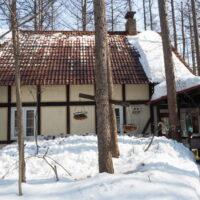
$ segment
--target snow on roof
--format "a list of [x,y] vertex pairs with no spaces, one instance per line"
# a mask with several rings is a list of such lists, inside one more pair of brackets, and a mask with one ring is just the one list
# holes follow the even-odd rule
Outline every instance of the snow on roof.
[[[145,31],[135,36],[127,36],[127,38],[130,44],[134,46],[138,51],[141,57],[140,56],[140,61],[149,80],[150,81],[154,83],[159,83],[156,87],[155,85],[154,93],[152,97],[152,100],[158,99],[162,97],[167,95],[166,86],[165,71],[163,51],[162,42],[161,36],[157,33],[153,31]],[[173,53],[173,58],[175,75],[176,83],[176,88],[177,92],[183,90],[199,85],[200,85],[200,77],[198,77],[191,73],[188,68],[184,65],[182,61],[177,57],[175,53]]]
[[[194,76],[193,74],[193,77],[182,77],[182,79],[176,80],[176,91],[182,93],[180,92],[184,92],[187,89],[192,88],[196,86],[200,86],[200,77]],[[160,84],[156,85],[154,89],[154,93],[152,97],[151,101],[157,101],[163,97],[166,97],[167,93],[166,86],[166,81],[161,82]]]
[[[145,31],[135,36],[127,36],[128,42],[135,47],[138,51],[141,57],[140,56],[140,61],[149,80],[150,81],[155,83],[159,83],[165,80],[165,71],[164,60],[161,36],[156,32],[152,31]],[[192,74],[179,59],[173,52],[173,59],[175,67],[176,77],[178,78],[184,76],[191,76]]]
[[[10,31],[9,33],[4,36],[4,37],[0,39],[0,44],[2,44],[7,41],[11,39],[12,35],[12,34]],[[7,29],[1,29],[0,27],[0,37],[8,31]]]

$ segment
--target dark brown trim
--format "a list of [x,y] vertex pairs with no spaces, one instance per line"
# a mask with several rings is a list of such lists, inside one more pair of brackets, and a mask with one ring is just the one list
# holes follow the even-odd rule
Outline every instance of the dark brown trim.
[[9,144],[15,141],[10,140],[8,141],[0,141],[0,144]]
[[143,128],[142,134],[145,135],[146,131],[148,128],[150,124],[151,120],[151,118],[149,118],[149,119],[145,125],[144,130]]
[[11,138],[11,86],[8,86],[7,90],[8,94],[7,92],[8,98],[8,105],[7,108],[8,106],[7,113],[7,141],[10,142]]
[[[120,105],[125,106],[129,106],[129,103],[128,103],[124,101],[114,100],[110,99],[109,102],[111,104]],[[79,93],[79,97],[82,98],[90,100],[95,100],[95,96],[94,95],[90,95],[81,93]]]
[[67,115],[67,119],[66,123],[67,129],[67,134],[70,134],[71,127],[70,126],[70,108],[68,104],[69,104],[70,100],[70,85],[66,85],[66,98],[67,108],[66,106],[67,111],[66,109]]
[[40,86],[37,86],[37,131],[38,135],[41,135],[41,90]]
[[[90,101],[80,102],[72,101],[74,102],[40,102],[40,106],[74,106],[89,105],[95,105],[95,102],[94,101]],[[10,105],[7,103],[0,103],[0,107],[6,107],[10,106],[12,107],[16,107],[16,103],[11,103]],[[38,103],[22,103],[22,106],[25,107],[30,107],[35,106],[36,108],[37,104]]]
[[[150,104],[150,119],[151,133],[155,132],[154,131],[154,119],[155,121],[154,116],[154,111],[153,106],[154,105]],[[149,100],[150,100],[154,92],[154,85],[153,84],[149,84]]]
[[[126,89],[125,86],[126,88],[125,84],[122,84],[122,101],[126,101]],[[127,120],[126,117],[126,107],[123,107],[123,117],[124,123],[125,125]],[[129,101],[130,104],[134,103],[133,102],[132,100],[132,103]]]
[[138,104],[143,104],[147,105],[148,101],[149,100],[131,100],[133,101],[129,100],[131,101],[125,101],[128,103],[133,105]]
[[[97,107],[95,103],[95,132],[97,135]],[[94,84],[94,96],[96,96],[96,84]]]
[[[160,111],[161,110],[160,106],[157,106],[157,122],[156,126],[158,129],[158,123],[161,122]],[[162,130],[160,129],[157,134],[158,136],[162,136]]]

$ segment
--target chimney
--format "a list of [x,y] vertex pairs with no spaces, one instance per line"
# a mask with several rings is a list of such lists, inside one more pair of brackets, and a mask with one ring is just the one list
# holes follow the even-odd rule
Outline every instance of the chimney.
[[127,20],[125,27],[126,25],[126,31],[128,34],[135,35],[137,34],[136,25],[136,18],[135,20],[134,16],[136,13],[137,12],[129,11],[128,11],[125,16],[125,20],[126,18]]

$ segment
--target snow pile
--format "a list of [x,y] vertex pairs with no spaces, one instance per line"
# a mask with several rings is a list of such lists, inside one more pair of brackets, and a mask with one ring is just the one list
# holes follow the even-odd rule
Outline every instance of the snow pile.
[[[167,94],[166,90],[165,71],[163,51],[161,36],[157,33],[153,31],[145,31],[135,36],[129,36],[127,37],[128,41],[133,47],[137,49],[141,57],[140,56],[140,61],[149,80],[150,81],[156,83],[160,83],[155,87],[155,91],[152,100],[154,100],[166,95]],[[176,86],[176,90],[179,91],[195,86],[200,85],[200,77],[193,75],[179,59],[173,52],[173,60],[175,69]]]
[[[11,40],[12,36],[12,34],[10,31],[9,33],[4,36],[4,37],[0,39],[0,44],[4,44],[3,43],[8,41]],[[0,37],[8,31],[7,29],[0,29]]]
[[[17,170],[14,163],[17,161],[17,148],[16,144],[10,145],[0,150],[0,177],[4,175],[11,166],[13,166],[5,180],[0,180],[0,199],[9,200],[15,199],[28,200],[36,199],[39,200],[46,199],[50,200],[61,199],[79,199],[86,200],[90,199],[97,200],[117,199],[153,200],[157,199],[168,200],[200,200],[200,185],[198,168],[194,161],[193,154],[185,147],[181,144],[165,138],[156,138],[148,151],[144,153],[144,149],[149,142],[149,138],[139,138],[124,136],[119,136],[119,143],[121,154],[120,159],[114,159],[115,175],[105,174],[98,174],[97,147],[96,136],[92,135],[85,136],[75,135],[64,138],[57,138],[54,140],[44,140],[39,141],[40,149],[39,154],[43,155],[49,146],[48,155],[65,167],[65,169],[72,175],[69,175],[62,169],[58,166],[59,181],[55,182],[53,173],[48,165],[42,159],[34,158],[29,158],[27,162],[27,183],[23,184],[24,192],[24,196],[19,198],[17,195]],[[26,142],[26,157],[29,157],[35,153],[35,147],[34,142]]]

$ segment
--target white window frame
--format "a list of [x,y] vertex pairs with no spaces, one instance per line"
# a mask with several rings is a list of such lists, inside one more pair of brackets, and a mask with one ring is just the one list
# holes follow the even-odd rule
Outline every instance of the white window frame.
[[120,120],[120,134],[123,134],[123,125],[124,121],[123,116],[123,106],[115,106],[115,109],[119,109],[119,114],[120,118],[119,122]]
[[[24,107],[22,108],[23,116],[22,116],[24,131],[24,137],[28,137],[26,133],[27,124],[25,123],[27,123],[26,120],[27,111],[29,110],[33,110],[34,112],[34,131],[35,133],[36,125],[36,112],[37,108],[35,107]],[[16,140],[17,138],[18,137],[14,135],[15,129],[15,112],[17,109],[18,108],[15,107],[11,108],[11,138],[12,140]]]

